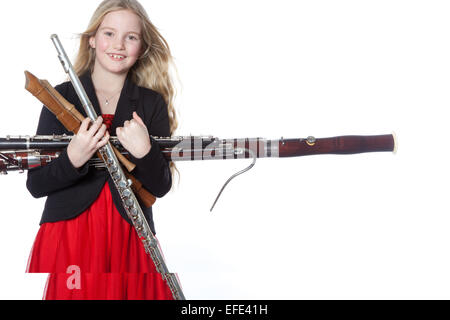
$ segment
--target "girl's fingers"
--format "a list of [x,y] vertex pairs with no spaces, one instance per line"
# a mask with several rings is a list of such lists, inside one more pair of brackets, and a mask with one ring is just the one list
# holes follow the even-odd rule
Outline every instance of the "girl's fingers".
[[91,121],[88,117],[84,119],[81,123],[79,130],[79,132],[83,132],[87,131],[88,128]]
[[96,134],[103,122],[103,121],[102,117],[98,117],[96,121],[94,122],[93,123],[91,127],[90,127],[88,131],[90,135],[90,136],[94,136]]
[[110,138],[110,135],[108,131],[104,137],[103,136],[104,142],[105,146],[108,142]]
[[105,136],[103,136],[103,138],[99,140],[99,142],[97,144],[97,149],[102,147],[106,145],[108,143],[110,136],[108,132],[107,132]]
[[105,134],[105,133],[107,130],[107,129],[105,124],[102,124],[101,128],[98,130],[94,137],[97,141],[101,139]]
[[144,126],[145,126],[144,122],[143,121],[137,114],[137,112],[133,112],[133,119],[135,120],[140,124]]

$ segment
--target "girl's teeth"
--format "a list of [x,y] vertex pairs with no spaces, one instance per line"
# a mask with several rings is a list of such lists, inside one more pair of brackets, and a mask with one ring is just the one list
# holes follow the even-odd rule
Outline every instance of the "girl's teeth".
[[125,56],[113,55],[109,55],[112,57],[116,59],[123,59],[124,57]]

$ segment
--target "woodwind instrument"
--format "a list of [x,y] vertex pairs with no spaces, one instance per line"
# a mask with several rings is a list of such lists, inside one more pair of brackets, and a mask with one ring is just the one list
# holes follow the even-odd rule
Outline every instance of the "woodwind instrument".
[[[75,106],[71,104],[63,97],[45,80],[40,80],[28,71],[25,71],[26,80],[25,89],[34,95],[38,100],[42,102],[49,111],[53,113],[56,117],[67,130],[76,134],[81,126],[81,122],[84,120],[84,116],[79,113]],[[125,172],[127,179],[132,180],[132,188],[141,200],[145,207],[150,207],[156,202],[156,197],[154,196],[143,187],[141,182],[136,179],[130,172],[135,168],[135,165],[131,162],[113,147],[114,152],[122,164],[124,165],[128,172]],[[97,157],[101,158],[100,154],[97,151]]]
[[[131,187],[133,182],[127,178],[113,149],[112,145],[109,141],[105,146],[99,149],[99,153],[108,171],[121,198],[123,206],[145,248],[146,253],[150,255],[157,270],[170,289],[175,300],[185,300],[185,298],[176,274],[170,273],[165,262],[157,239],[152,232],[136,197]],[[68,75],[88,117],[93,121],[97,120],[97,115],[92,104],[89,99],[57,35],[53,34],[51,39],[58,53],[59,59],[65,71]]]
[[[279,158],[326,154],[334,154],[341,155],[371,152],[396,152],[397,146],[395,135],[388,134],[386,135],[360,136],[341,136],[325,138],[317,138],[310,136],[306,138],[267,140],[262,138],[221,139],[210,136],[160,137],[153,137],[154,141],[159,144],[162,153],[168,161],[219,160],[234,159],[253,159],[252,165],[230,177],[222,188],[213,205],[211,211],[227,184],[236,176],[251,169],[255,163],[257,158]],[[58,156],[62,149],[68,146],[73,136],[57,136],[33,136],[0,138],[0,173],[19,170],[27,170],[47,164]],[[116,137],[110,137],[110,143],[125,156],[128,154]],[[89,162],[90,167],[105,168],[104,162],[98,158],[92,158]]]

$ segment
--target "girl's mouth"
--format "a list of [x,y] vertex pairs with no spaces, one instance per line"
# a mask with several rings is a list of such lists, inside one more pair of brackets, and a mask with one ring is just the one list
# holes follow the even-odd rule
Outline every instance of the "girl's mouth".
[[111,58],[115,61],[121,61],[125,59],[126,57],[122,55],[112,54],[108,54],[110,58]]

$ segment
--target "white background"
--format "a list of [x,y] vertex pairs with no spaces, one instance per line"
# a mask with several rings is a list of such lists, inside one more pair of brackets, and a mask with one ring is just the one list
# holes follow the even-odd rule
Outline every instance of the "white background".
[[[152,20],[170,44],[178,70],[180,80],[177,104],[180,120],[178,135],[206,134],[224,138],[263,137],[271,139],[316,136],[398,134],[398,154],[376,153],[346,156],[328,155],[286,159],[260,159],[251,171],[231,182],[211,214],[209,208],[227,177],[249,164],[246,160],[177,163],[182,176],[178,185],[154,206],[157,233],[170,270],[179,274],[186,296],[191,299],[450,299],[450,222],[448,196],[449,181],[448,120],[450,77],[450,3],[443,1],[142,1]],[[24,89],[24,69],[55,85],[66,79],[50,38],[51,33],[58,33],[71,58],[75,56],[77,41],[75,34],[84,30],[99,1],[9,1],[0,12],[0,98],[0,136],[34,134],[42,105]],[[26,174],[12,173],[0,178],[1,215],[0,220],[0,299],[41,299],[47,275],[24,274],[45,199],[34,199],[25,188]]]

